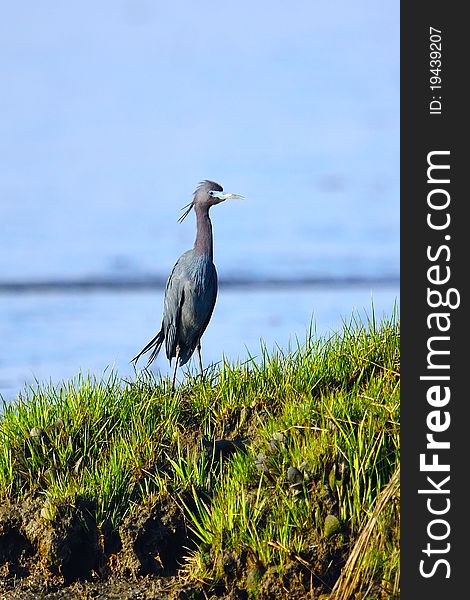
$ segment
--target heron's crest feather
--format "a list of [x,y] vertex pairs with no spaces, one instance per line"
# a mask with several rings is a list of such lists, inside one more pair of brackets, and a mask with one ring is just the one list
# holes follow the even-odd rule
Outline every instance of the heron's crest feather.
[[202,180],[198,185],[196,189],[193,194],[193,200],[188,204],[184,206],[181,210],[185,211],[182,216],[178,219],[178,223],[181,223],[187,216],[191,211],[194,206],[196,199],[197,195],[201,192],[208,192],[212,190],[222,192],[224,188],[219,184],[209,180]]

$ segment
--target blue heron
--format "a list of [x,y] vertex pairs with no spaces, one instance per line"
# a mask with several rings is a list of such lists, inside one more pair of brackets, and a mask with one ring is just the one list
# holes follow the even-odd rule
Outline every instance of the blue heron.
[[218,287],[216,269],[213,263],[213,245],[212,226],[209,214],[210,207],[231,198],[243,198],[238,194],[223,193],[223,187],[213,181],[204,180],[195,190],[192,201],[181,210],[185,211],[178,221],[182,222],[194,207],[196,215],[196,237],[193,249],[183,253],[174,266],[166,284],[162,324],[159,332],[141,351],[132,361],[136,363],[140,356],[150,351],[147,367],[155,360],[164,341],[167,359],[171,362],[172,358],[176,359],[171,389],[174,389],[178,366],[186,365],[196,349],[202,375],[203,369],[201,354],[201,338],[210,320],[216,300]]

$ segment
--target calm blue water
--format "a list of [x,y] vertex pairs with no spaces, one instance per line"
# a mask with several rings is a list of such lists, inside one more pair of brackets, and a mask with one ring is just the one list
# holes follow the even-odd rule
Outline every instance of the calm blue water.
[[[399,7],[396,2],[341,1],[325,7],[312,3],[240,2],[232,6],[207,1],[169,5],[143,0],[95,3],[89,0],[73,5],[48,1],[6,5],[0,21],[0,379],[0,393],[9,400],[35,379],[58,381],[83,371],[98,374],[112,366],[124,377],[130,374],[129,360],[156,331],[161,321],[162,290],[95,291],[88,293],[16,293],[4,289],[12,283],[106,279],[114,281],[151,277],[166,278],[177,257],[193,244],[194,218],[175,223],[199,180],[209,178],[247,199],[214,207],[215,257],[220,279],[266,280],[362,278],[367,282],[361,286],[222,287],[211,324],[202,341],[205,362],[217,362],[223,355],[235,359],[259,353],[259,340],[284,347],[297,336],[302,338],[313,316],[319,335],[339,327],[354,309],[370,312],[371,296],[378,315],[391,313],[398,298],[399,228]],[[155,366],[166,373],[167,361],[161,357]]]
[[[60,293],[39,295],[0,296],[2,340],[8,340],[8,352],[3,352],[0,367],[0,390],[5,399],[10,399],[27,384],[34,384],[35,380],[56,382],[76,376],[79,370],[100,375],[107,368],[114,368],[123,377],[133,377],[133,368],[128,362],[160,328],[162,295],[158,292],[97,293],[74,295]],[[377,318],[391,314],[398,295],[397,286],[391,285],[371,291],[367,286],[329,289],[312,287],[272,290],[229,289],[221,290],[212,320],[203,338],[202,352],[205,365],[220,361],[223,354],[230,360],[243,360],[249,356],[260,357],[260,339],[271,349],[276,345],[284,349],[305,339],[308,324],[313,321],[317,335],[325,335],[342,327],[342,318],[348,323],[353,309],[363,318],[371,314],[372,299]],[[155,363],[155,369],[165,374],[171,372],[163,352]],[[190,368],[197,368],[196,358],[191,360]],[[145,366],[145,358],[140,367]]]

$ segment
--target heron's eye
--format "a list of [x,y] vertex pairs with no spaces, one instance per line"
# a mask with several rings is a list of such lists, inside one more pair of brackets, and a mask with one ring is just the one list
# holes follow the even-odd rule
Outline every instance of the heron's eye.
[[209,195],[212,196],[214,196],[214,192],[211,190],[210,192],[209,190]]

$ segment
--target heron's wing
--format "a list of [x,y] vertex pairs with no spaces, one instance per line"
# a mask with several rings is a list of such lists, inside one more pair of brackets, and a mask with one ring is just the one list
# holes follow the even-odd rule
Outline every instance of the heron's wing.
[[209,322],[214,308],[217,294],[217,274],[212,261],[195,257],[193,251],[189,251],[182,255],[175,265],[168,280],[165,292],[163,325],[165,336],[166,355],[170,359],[176,356],[176,347],[179,346],[180,354],[180,364],[184,364],[189,360]]
[[199,340],[207,327],[212,315],[215,305],[217,296],[218,284],[217,272],[215,267],[212,263],[212,267],[205,294],[205,316],[204,320],[201,325],[200,329]]
[[171,361],[171,358],[176,356],[176,349],[178,334],[180,328],[181,316],[181,309],[184,302],[184,281],[181,270],[181,258],[175,265],[168,279],[165,292],[164,305],[163,326],[165,333],[165,346],[167,358]]
[[176,311],[167,325],[166,330],[165,345],[167,358],[171,361],[171,358],[176,356],[176,348],[177,344],[178,332],[180,328],[181,314],[181,307],[184,302],[184,289],[182,289],[180,297],[179,304]]

